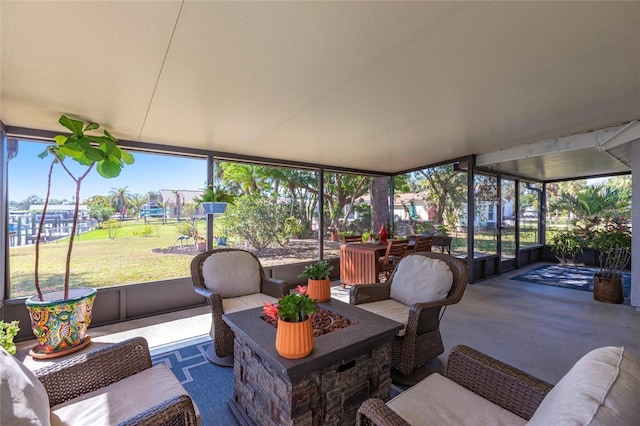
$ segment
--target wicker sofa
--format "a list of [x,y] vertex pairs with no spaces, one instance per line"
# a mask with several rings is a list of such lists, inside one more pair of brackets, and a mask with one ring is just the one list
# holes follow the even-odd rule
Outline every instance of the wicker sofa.
[[413,426],[422,425],[533,425],[537,426],[582,425],[603,425],[630,426],[640,424],[640,363],[623,348],[613,347],[598,348],[583,356],[561,380],[554,386],[513,367],[468,347],[460,345],[455,347],[450,354],[445,376],[433,374],[385,404],[381,399],[370,399],[364,402],[358,410],[357,425]]
[[193,401],[173,374],[165,365],[152,366],[148,345],[144,338],[133,338],[58,362],[47,367],[31,372],[22,363],[0,348],[0,362],[1,390],[0,397],[0,425],[90,425],[94,426],[109,425],[160,425],[191,426],[200,424],[199,412]]

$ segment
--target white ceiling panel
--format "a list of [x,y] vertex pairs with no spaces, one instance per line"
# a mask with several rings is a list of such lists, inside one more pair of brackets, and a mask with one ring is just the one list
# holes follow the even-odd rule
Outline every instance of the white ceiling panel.
[[[57,118],[62,112],[100,122],[121,139],[384,172],[396,172],[472,154],[480,154],[640,119],[640,2],[215,2],[211,1],[123,2],[0,2],[0,117],[5,125],[58,131]],[[553,180],[552,165],[563,164],[562,158],[546,162],[538,160],[520,169]],[[602,155],[593,149],[585,155]]]

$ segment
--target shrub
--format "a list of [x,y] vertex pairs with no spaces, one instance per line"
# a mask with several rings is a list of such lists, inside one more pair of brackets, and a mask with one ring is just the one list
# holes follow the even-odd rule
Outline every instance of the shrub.
[[553,236],[550,241],[551,247],[551,251],[553,252],[563,265],[567,263],[568,259],[573,259],[576,254],[583,252],[583,240],[575,231],[566,231],[568,232],[559,233]]
[[113,240],[115,239],[119,229],[121,227],[121,223],[118,220],[114,219],[109,219],[101,224],[100,227],[107,230],[109,239]]
[[154,228],[150,225],[145,225],[143,229],[140,231],[134,231],[133,234],[137,236],[146,237],[150,237],[154,235]]
[[16,346],[14,342],[14,338],[20,330],[18,326],[19,322],[17,321],[13,321],[9,323],[0,320],[0,347],[4,348],[10,355],[15,355],[16,351]]
[[248,194],[237,198],[234,204],[229,206],[224,214],[218,220],[224,232],[244,239],[250,245],[258,250],[263,250],[273,243],[283,244],[284,226],[285,220],[288,216],[285,208],[281,205],[275,204],[266,197],[255,194]]
[[285,219],[283,226],[284,238],[288,237],[303,238],[305,231],[305,227],[302,225],[301,220],[293,216],[290,216]]

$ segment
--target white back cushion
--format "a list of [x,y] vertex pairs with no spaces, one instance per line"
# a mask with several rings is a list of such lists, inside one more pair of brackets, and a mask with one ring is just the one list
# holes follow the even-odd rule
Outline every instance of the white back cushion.
[[0,425],[50,425],[50,412],[48,395],[43,385],[29,369],[4,349],[0,347]]
[[392,281],[390,289],[390,297],[402,303],[410,306],[415,303],[426,302],[441,300],[447,297],[453,283],[453,274],[447,264],[443,261],[420,255],[409,255],[402,259],[398,266]]
[[640,424],[640,363],[621,347],[603,347],[592,351],[582,357],[546,396],[530,420],[528,425],[605,425],[628,426]]
[[261,277],[260,276],[259,263],[249,252],[241,251],[218,252],[210,256],[203,262],[202,269],[204,279],[204,283],[207,288],[219,294],[224,298],[231,297],[236,297],[260,292]]

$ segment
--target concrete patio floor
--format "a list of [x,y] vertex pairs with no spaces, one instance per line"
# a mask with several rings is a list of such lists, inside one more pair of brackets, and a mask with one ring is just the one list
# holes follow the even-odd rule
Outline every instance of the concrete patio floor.
[[[527,270],[523,268],[489,280],[469,285],[460,303],[447,308],[441,323],[441,330],[446,352],[439,357],[445,364],[449,350],[458,344],[466,344],[551,383],[556,383],[582,355],[595,348],[603,346],[624,346],[640,359],[640,313],[628,304],[614,305],[594,301],[591,292],[520,282],[509,278]],[[208,306],[197,308],[90,329],[91,343],[85,351],[136,336],[144,336],[153,348],[208,334],[211,320]],[[36,369],[56,361],[35,361],[27,355],[35,340],[18,343],[18,358],[31,368]],[[339,286],[334,288],[338,297],[347,295]]]

